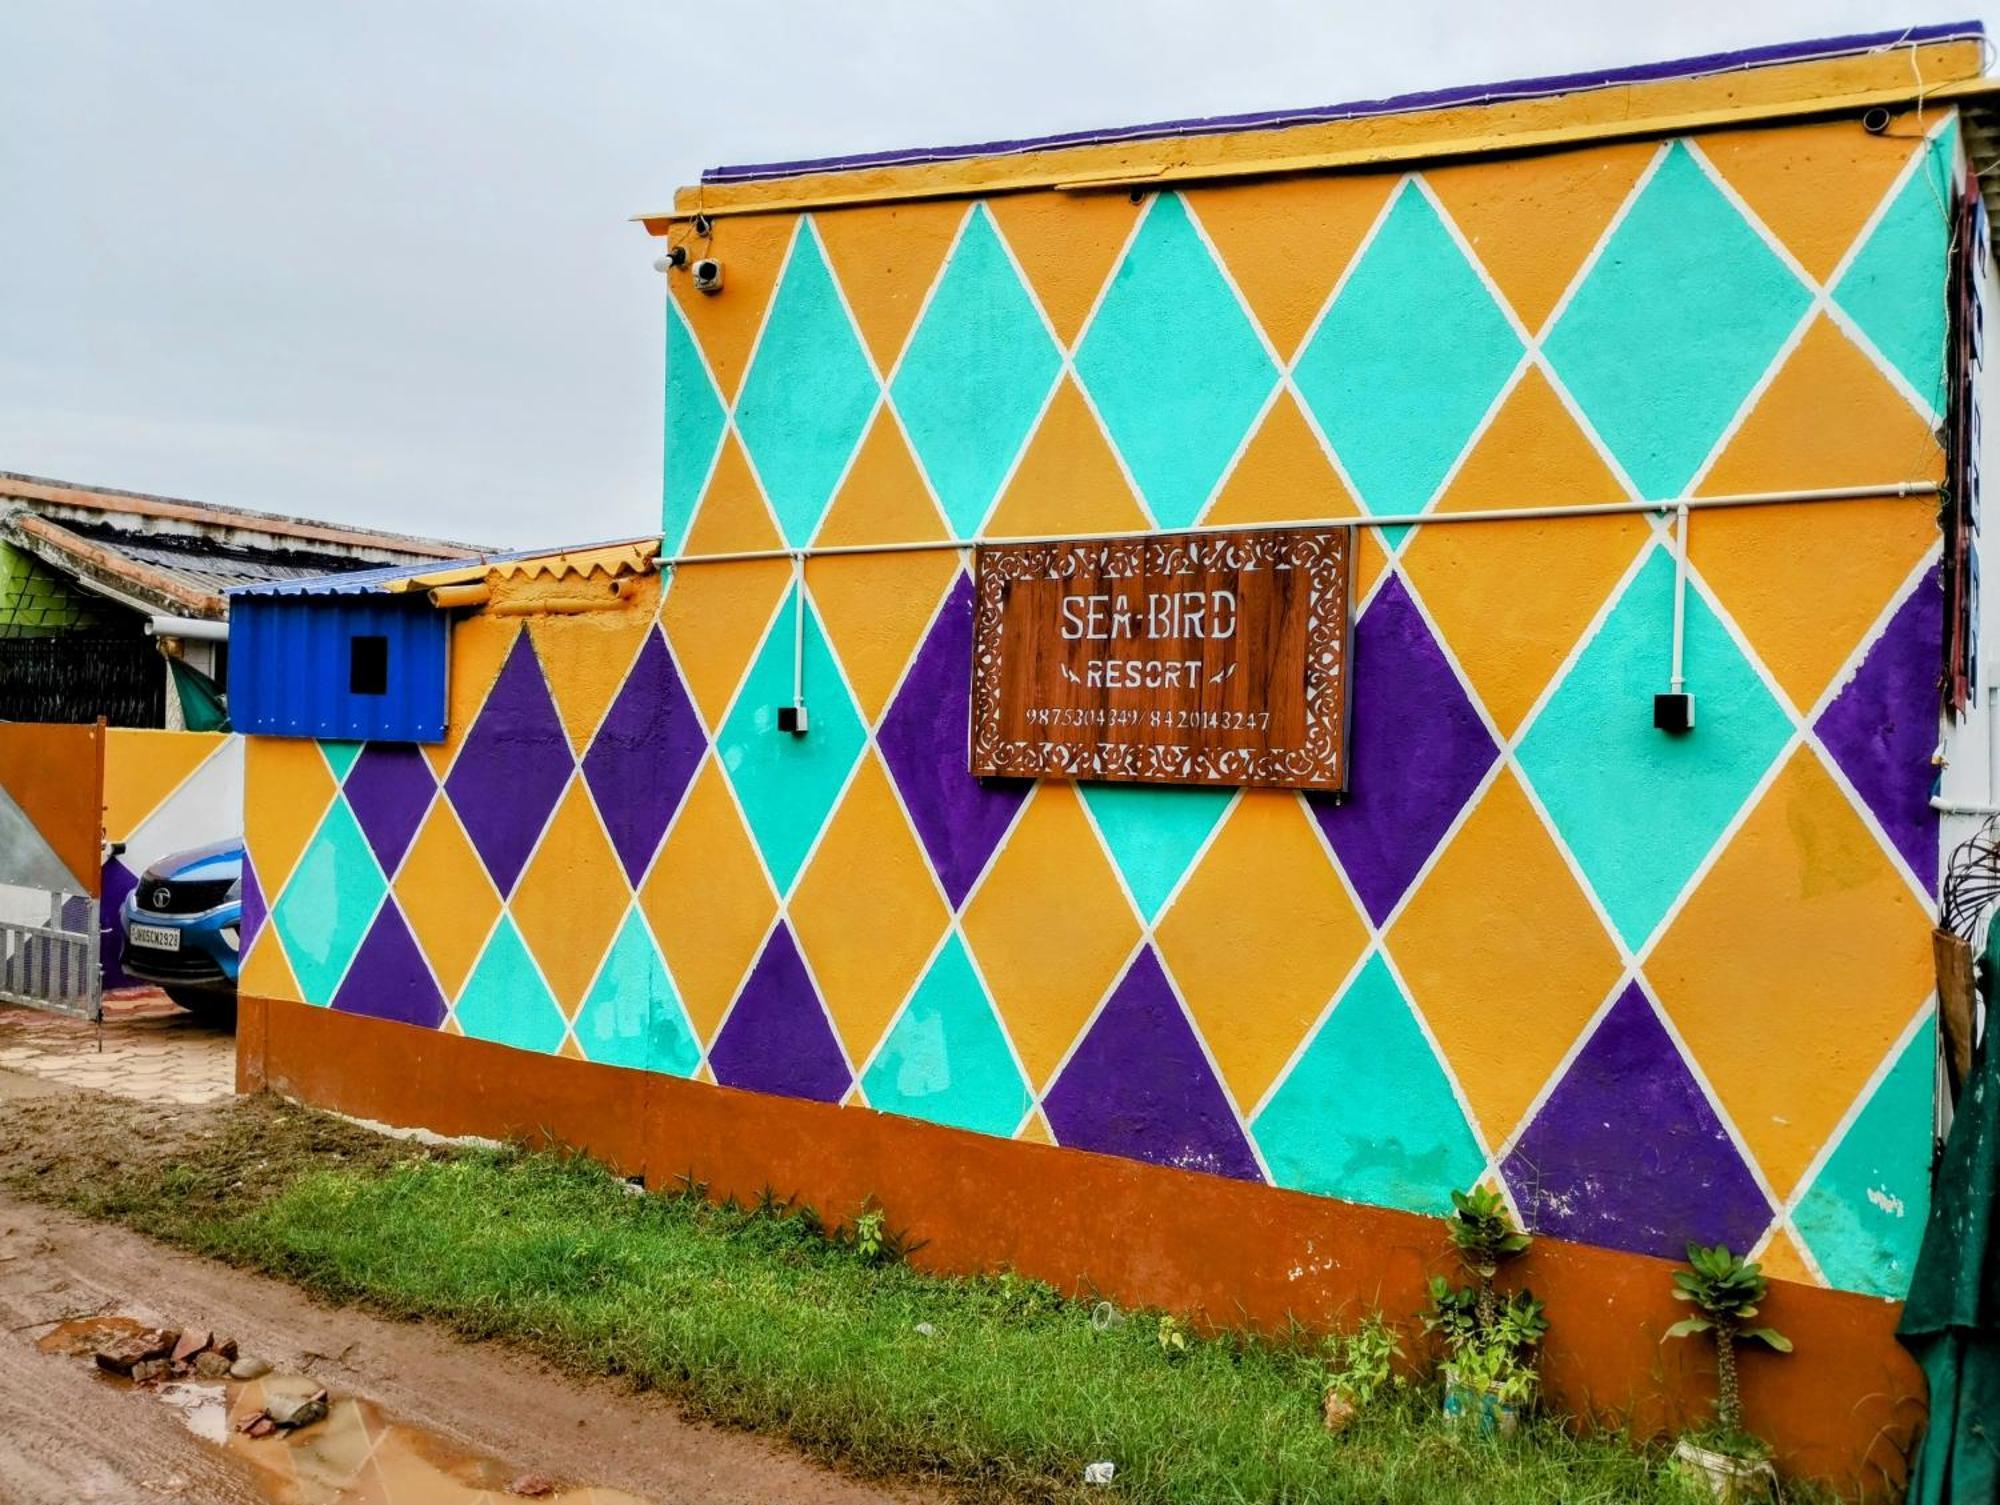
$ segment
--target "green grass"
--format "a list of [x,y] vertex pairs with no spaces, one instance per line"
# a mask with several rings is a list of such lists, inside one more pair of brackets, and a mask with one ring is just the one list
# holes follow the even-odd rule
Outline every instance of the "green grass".
[[[1494,1505],[1534,1502],[1690,1502],[1697,1498],[1659,1468],[1659,1457],[1608,1435],[1580,1439],[1545,1421],[1508,1440],[1459,1436],[1437,1421],[1434,1391],[1414,1386],[1336,1436],[1320,1424],[1321,1379],[1311,1342],[1230,1335],[1194,1342],[1177,1358],[1161,1349],[1158,1314],[1136,1314],[1100,1333],[1086,1306],[1022,1278],[948,1279],[866,1259],[807,1214],[721,1208],[690,1196],[635,1196],[603,1170],[581,1159],[515,1152],[416,1153],[293,1108],[227,1118],[221,1129],[106,1164],[76,1153],[41,1162],[0,1154],[10,1185],[290,1279],[326,1298],[441,1323],[471,1338],[507,1340],[578,1372],[618,1374],[671,1395],[691,1414],[775,1435],[861,1474],[939,1484],[971,1497],[1166,1502],[1290,1501]],[[1096,1458],[1118,1464],[1113,1489],[1084,1489],[1080,1471]]]

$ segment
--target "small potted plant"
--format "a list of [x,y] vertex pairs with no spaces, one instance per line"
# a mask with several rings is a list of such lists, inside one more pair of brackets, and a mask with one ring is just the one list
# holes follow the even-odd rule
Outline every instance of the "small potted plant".
[[1768,1287],[1758,1265],[1734,1254],[1723,1244],[1709,1248],[1690,1242],[1687,1269],[1674,1271],[1674,1299],[1694,1305],[1698,1312],[1670,1326],[1665,1338],[1710,1334],[1716,1351],[1717,1399],[1714,1423],[1685,1435],[1677,1443],[1674,1459],[1706,1481],[1715,1498],[1726,1505],[1775,1492],[1775,1474],[1768,1459],[1768,1446],[1742,1429],[1736,1347],[1738,1340],[1759,1342],[1778,1352],[1789,1353],[1793,1344],[1773,1328],[1752,1325]]
[[1478,1293],[1466,1288],[1453,1288],[1435,1277],[1432,1283],[1432,1310],[1426,1317],[1426,1325],[1444,1337],[1451,1358],[1442,1370],[1445,1384],[1443,1410],[1448,1423],[1474,1419],[1481,1435],[1511,1434],[1533,1404],[1539,1383],[1535,1355],[1548,1326],[1542,1303],[1525,1290],[1491,1300],[1495,1319],[1484,1329],[1477,1324]]
[[1404,1356],[1400,1336],[1379,1312],[1366,1316],[1350,1334],[1331,1334],[1323,1342],[1324,1357],[1318,1365],[1323,1419],[1328,1430],[1339,1432],[1382,1393],[1402,1386],[1403,1378],[1394,1372],[1395,1362]]
[[1514,1226],[1501,1195],[1486,1187],[1451,1193],[1453,1212],[1447,1223],[1449,1238],[1475,1283],[1457,1287],[1436,1276],[1430,1281],[1430,1307],[1423,1319],[1428,1330],[1441,1336],[1450,1359],[1443,1368],[1445,1417],[1452,1422],[1475,1416],[1481,1433],[1511,1432],[1534,1398],[1537,1382],[1535,1355],[1547,1325],[1542,1305],[1527,1290],[1502,1298],[1493,1286],[1500,1264],[1528,1249],[1532,1239]]

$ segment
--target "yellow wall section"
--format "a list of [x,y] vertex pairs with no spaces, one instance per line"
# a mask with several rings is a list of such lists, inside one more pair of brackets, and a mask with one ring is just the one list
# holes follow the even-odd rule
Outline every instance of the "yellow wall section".
[[106,729],[104,768],[104,830],[109,839],[122,840],[139,827],[189,776],[228,741],[228,734],[127,728]]
[[1772,230],[1813,278],[1827,281],[1914,150],[1923,126],[1918,116],[1902,112],[1880,136],[1855,130],[1847,121],[1713,133],[1697,138],[1704,154],[1768,228]]
[[1781,1198],[1790,1195],[1808,1164],[1934,986],[1927,916],[1814,754],[1801,747],[1770,788],[1661,940],[1646,966],[1667,1011]]
[[825,251],[845,292],[850,309],[880,372],[891,370],[915,322],[925,294],[957,234],[965,213],[962,202],[927,201],[875,206],[828,218],[818,225]]
[[716,220],[711,238],[705,241],[684,230],[673,239],[688,246],[691,258],[713,257],[724,261],[726,294],[716,297],[695,292],[687,276],[669,276],[667,286],[706,355],[712,372],[726,400],[733,400],[746,373],[751,350],[789,248],[795,221],[792,216],[756,217]]
[[946,528],[897,423],[886,408],[879,410],[827,512],[816,541],[822,547],[946,538]]
[[337,786],[316,743],[250,736],[245,742],[246,788],[255,794],[245,802],[245,842],[267,902],[275,901],[329,806]]
[[[1812,509],[1773,509],[1703,514],[1690,525],[1690,556],[1799,709],[1808,711],[1938,538],[1930,509],[1900,501]],[[1814,322],[1697,490],[1709,494],[1943,478],[1943,453],[1925,421],[1888,385],[1863,353],[1822,313]]]
[[1092,831],[1075,789],[1065,783],[1038,783],[1009,840],[963,912],[962,926],[983,968],[986,981],[1036,1089],[1042,1088],[1139,939],[1139,923]]
[[795,932],[852,1062],[864,1062],[936,947],[951,916],[877,755],[867,753],[789,903]]
[[1065,374],[983,532],[988,537],[1045,537],[1064,533],[1144,531],[1149,524],[1097,420],[1071,378]]
[[573,778],[510,902],[510,910],[560,1006],[573,1018],[601,959],[629,908],[632,895],[580,773]]
[[712,733],[719,725],[791,579],[791,565],[782,559],[676,569],[661,601],[661,622],[691,695]]
[[1369,937],[1365,923],[1326,859],[1317,833],[1296,796],[1284,791],[1250,790],[1240,797],[1212,845],[1156,928],[1160,947],[1241,1111],[1251,1112],[1364,951]]
[[1538,333],[1658,149],[1651,143],[1634,143],[1591,150],[1425,169],[1425,179],[1474,249],[1524,327]]
[[[1512,736],[1633,559],[1651,528],[1641,516],[1609,516],[1584,520],[1421,528],[1405,554],[1405,567],[1467,677],[1504,735]],[[1475,511],[1506,507],[1601,503],[1620,494],[1616,479],[1539,370],[1529,368],[1436,504],[1439,512]]]
[[429,960],[446,997],[457,997],[501,910],[500,898],[448,801],[434,802],[396,876],[393,889],[399,906]]
[[[644,638],[653,626],[659,599],[658,577],[648,576],[631,581],[631,594],[616,608],[577,614],[530,619],[528,629],[573,749],[580,754],[620,688]],[[608,591],[608,581],[550,582],[549,594],[576,597]],[[502,599],[516,600],[515,591],[505,588]]]
[[777,548],[783,542],[755,479],[738,437],[732,430],[726,436],[682,551],[689,554],[744,552]]
[[1082,194],[1037,193],[996,199],[988,205],[1026,275],[1059,340],[1066,346],[1074,342],[1107,277],[1137,223],[1138,207],[1122,192]]
[[1186,197],[1237,286],[1281,358],[1290,358],[1298,349],[1328,295],[1385,206],[1397,180],[1392,174],[1361,176],[1317,176],[1194,190]]
[[[1620,975],[1620,958],[1510,769],[1503,769],[1424,879],[1387,935],[1388,949],[1459,1081],[1490,1148],[1506,1139]],[[1524,1013],[1511,1023],[1495,1015],[1496,1000],[1516,1000]]]
[[701,1040],[708,1042],[763,940],[776,910],[776,899],[712,752],[707,756],[640,893],[640,902],[679,988],[681,999]]

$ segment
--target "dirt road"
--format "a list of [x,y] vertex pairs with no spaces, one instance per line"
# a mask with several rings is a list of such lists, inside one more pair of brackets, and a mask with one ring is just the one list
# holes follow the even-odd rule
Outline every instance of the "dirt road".
[[[397,1482],[389,1454],[428,1460],[429,1478],[507,1479],[529,1470],[569,1486],[596,1486],[667,1505],[729,1505],[781,1501],[809,1505],[875,1505],[898,1498],[837,1476],[759,1439],[685,1422],[667,1405],[611,1383],[581,1383],[495,1347],[466,1344],[427,1328],[316,1305],[288,1286],[164,1248],[122,1228],[0,1198],[0,1499],[12,1505],[185,1501],[208,1505],[437,1505],[439,1487]],[[36,1341],[60,1319],[112,1311],[181,1329],[206,1329],[235,1336],[244,1350],[346,1395],[370,1400],[341,1447],[379,1450],[381,1458],[355,1462],[353,1487],[337,1486],[296,1460],[198,1439],[175,1410],[147,1392],[98,1376],[86,1360],[38,1352]],[[0,1099],[66,1091],[0,1071]],[[564,1504],[627,1497],[564,1489]],[[453,1499],[496,1501],[504,1496],[470,1487]]]

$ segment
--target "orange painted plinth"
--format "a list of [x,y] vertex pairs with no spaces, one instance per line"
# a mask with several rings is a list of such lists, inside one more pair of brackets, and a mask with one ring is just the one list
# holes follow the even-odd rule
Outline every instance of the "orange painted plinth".
[[[238,1012],[238,1084],[376,1121],[452,1134],[553,1141],[582,1149],[658,1189],[689,1173],[717,1196],[753,1200],[767,1187],[842,1221],[873,1197],[894,1226],[925,1242],[915,1261],[937,1271],[972,1272],[1004,1267],[1129,1306],[1169,1308],[1217,1325],[1334,1327],[1378,1306],[1398,1322],[1415,1317],[1429,1273],[1454,1271],[1439,1222],[1428,1218],[1088,1153],[955,1131],[897,1116],[758,1094],[513,1049],[454,1035],[246,995]],[[1743,1354],[1747,1424],[1776,1445],[1781,1467],[1855,1492],[1880,1495],[1902,1480],[1902,1458],[1922,1417],[1922,1376],[1893,1338],[1898,1306],[1853,1294],[1774,1281],[1763,1315],[1796,1343],[1792,1357]],[[1706,1348],[1660,1335],[1687,1310],[1670,1300],[1669,1262],[1545,1238],[1508,1273],[1547,1302],[1551,1320],[1543,1375],[1554,1408],[1650,1436],[1707,1413],[1714,1391]]]

